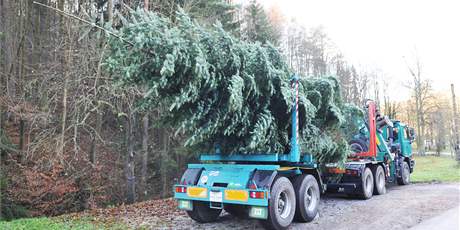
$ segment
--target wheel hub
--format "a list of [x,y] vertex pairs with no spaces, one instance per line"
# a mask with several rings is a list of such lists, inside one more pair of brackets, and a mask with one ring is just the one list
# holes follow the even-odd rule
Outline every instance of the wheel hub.
[[409,180],[409,171],[407,167],[404,167],[404,172],[405,170],[404,176],[404,180],[407,181]]
[[385,180],[383,176],[383,173],[379,173],[378,177],[376,178],[378,178],[378,182],[379,188],[383,188],[385,185],[384,186]]
[[311,186],[306,189],[306,190],[304,198],[305,204],[306,209],[310,211],[313,211],[316,205],[317,199],[317,195],[314,190],[312,186]]
[[371,180],[371,176],[370,175],[366,177],[366,182],[365,180],[366,186],[366,193],[370,193],[370,191],[373,185]]
[[280,193],[280,194],[278,202],[278,206],[277,210],[281,218],[286,218],[289,216],[292,206],[291,208],[291,203],[287,194],[286,191],[284,191]]

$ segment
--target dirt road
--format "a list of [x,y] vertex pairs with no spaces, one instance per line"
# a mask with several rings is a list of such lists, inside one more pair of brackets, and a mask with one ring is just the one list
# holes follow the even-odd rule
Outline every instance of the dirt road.
[[[325,229],[404,229],[414,226],[423,221],[440,214],[460,204],[460,184],[456,183],[448,184],[414,184],[406,186],[392,186],[387,189],[387,194],[379,196],[375,196],[369,200],[360,200],[350,199],[343,196],[333,195],[329,195],[323,196],[320,206],[319,214],[313,222],[305,224],[294,223],[290,229],[310,229],[314,230]],[[263,229],[258,221],[249,219],[238,219],[226,213],[222,214],[218,222],[210,224],[199,224],[193,221],[182,212],[178,212],[171,210],[170,214],[154,216],[148,213],[141,213],[137,215],[132,215],[128,218],[122,218],[128,225],[135,228],[142,227],[150,229]]]

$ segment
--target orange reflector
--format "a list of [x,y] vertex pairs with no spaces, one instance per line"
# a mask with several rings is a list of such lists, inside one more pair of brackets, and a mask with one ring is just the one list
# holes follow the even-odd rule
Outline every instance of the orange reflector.
[[196,187],[188,187],[186,192],[189,197],[202,198],[206,198],[207,196],[207,190],[206,188]]
[[243,201],[247,201],[248,199],[248,192],[244,190],[225,190],[225,198],[226,200]]

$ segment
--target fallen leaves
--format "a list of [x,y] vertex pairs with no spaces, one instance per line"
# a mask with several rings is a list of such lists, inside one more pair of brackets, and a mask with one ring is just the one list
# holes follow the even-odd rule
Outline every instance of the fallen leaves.
[[60,217],[63,218],[69,218],[77,220],[84,219],[88,219],[94,222],[98,223],[111,224],[121,222],[132,227],[138,227],[147,222],[152,218],[165,221],[173,219],[178,216],[186,216],[185,212],[177,209],[177,202],[172,198],[168,198],[166,199],[161,199],[135,203],[130,205],[122,205],[110,208],[86,210],[85,212],[73,213]]

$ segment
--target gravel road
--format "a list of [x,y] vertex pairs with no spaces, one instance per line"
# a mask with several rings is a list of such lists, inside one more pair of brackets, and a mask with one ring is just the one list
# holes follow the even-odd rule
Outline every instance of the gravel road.
[[[322,197],[319,214],[311,223],[293,223],[290,229],[310,229],[314,230],[325,229],[352,229],[356,230],[363,229],[406,229],[432,217],[436,216],[460,204],[460,184],[456,183],[434,183],[430,184],[414,184],[406,186],[389,186],[386,195],[376,196],[369,200],[360,200],[350,199],[344,196],[328,194]],[[176,212],[171,209],[172,214],[160,217],[154,217],[150,218],[145,216],[140,218],[125,220],[133,228],[162,229],[262,229],[261,224],[257,220],[245,219],[238,219],[224,212],[217,222],[209,224],[198,224],[192,220],[182,212]]]

